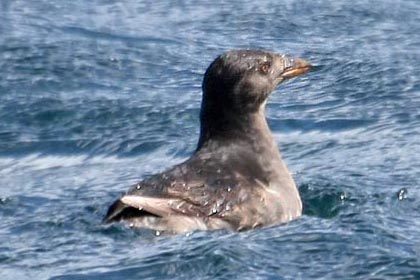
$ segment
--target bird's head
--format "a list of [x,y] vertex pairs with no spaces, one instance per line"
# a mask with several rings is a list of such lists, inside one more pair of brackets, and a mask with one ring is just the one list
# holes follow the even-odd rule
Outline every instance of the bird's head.
[[203,104],[210,107],[201,109],[206,109],[219,111],[223,108],[228,108],[236,113],[245,112],[252,112],[258,110],[276,86],[285,80],[301,74],[309,70],[311,66],[308,62],[300,58],[293,58],[288,56],[260,50],[231,50],[221,55],[215,59],[206,71],[203,82]]

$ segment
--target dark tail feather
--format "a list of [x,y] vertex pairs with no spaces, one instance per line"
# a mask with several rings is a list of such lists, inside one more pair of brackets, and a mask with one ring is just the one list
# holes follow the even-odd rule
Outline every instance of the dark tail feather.
[[109,223],[113,222],[118,221],[120,220],[121,216],[120,214],[128,207],[127,205],[123,203],[122,203],[119,199],[115,201],[109,208],[106,215],[102,221],[104,223]]
[[134,208],[129,205],[125,204],[119,199],[118,199],[110,206],[105,217],[103,218],[102,223],[108,224],[107,223],[117,222],[123,220],[127,220],[133,218],[145,216],[147,216],[160,217],[156,215],[147,211]]

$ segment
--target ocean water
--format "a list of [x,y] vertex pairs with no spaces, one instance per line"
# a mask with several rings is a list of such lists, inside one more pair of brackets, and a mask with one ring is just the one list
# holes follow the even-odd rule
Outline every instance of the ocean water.
[[[416,0],[332,1],[162,1],[0,0],[0,279],[420,279],[420,2]],[[283,156],[298,183],[304,205],[304,216],[287,224],[236,233],[223,231],[190,233],[173,236],[157,236],[151,231],[135,230],[118,225],[103,226],[100,222],[109,204],[130,185],[151,174],[159,172],[187,158],[196,146],[199,129],[198,117],[201,98],[201,80],[206,67],[218,54],[232,48],[262,48],[307,58],[316,66],[312,71],[283,84],[271,95],[267,108],[267,117]]]

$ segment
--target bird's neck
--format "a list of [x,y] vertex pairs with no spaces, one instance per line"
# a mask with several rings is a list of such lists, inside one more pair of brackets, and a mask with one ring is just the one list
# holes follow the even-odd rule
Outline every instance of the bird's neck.
[[245,114],[237,113],[229,111],[225,112],[219,110],[215,115],[208,112],[202,112],[201,117],[201,126],[200,137],[198,142],[197,151],[204,149],[216,149],[221,146],[240,145],[252,149],[252,151],[261,155],[267,153],[280,157],[277,146],[273,138],[265,117],[265,107],[263,104],[260,109],[254,112],[248,112]]
[[201,131],[198,146],[196,152],[196,156],[204,158],[210,154],[215,158],[227,164],[227,168],[235,166],[236,170],[246,170],[246,174],[270,185],[274,188],[285,186],[294,187],[294,182],[288,169],[282,159],[276,143],[272,135],[266,120],[264,112],[264,105],[259,111],[244,116],[238,115],[228,115],[218,114],[218,116],[210,117],[202,113],[201,120]]

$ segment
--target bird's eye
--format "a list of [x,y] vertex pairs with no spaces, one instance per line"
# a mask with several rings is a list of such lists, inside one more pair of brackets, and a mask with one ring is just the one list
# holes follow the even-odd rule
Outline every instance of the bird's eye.
[[271,63],[267,61],[268,62],[263,62],[260,66],[260,70],[263,74],[267,74],[269,72],[271,65]]

